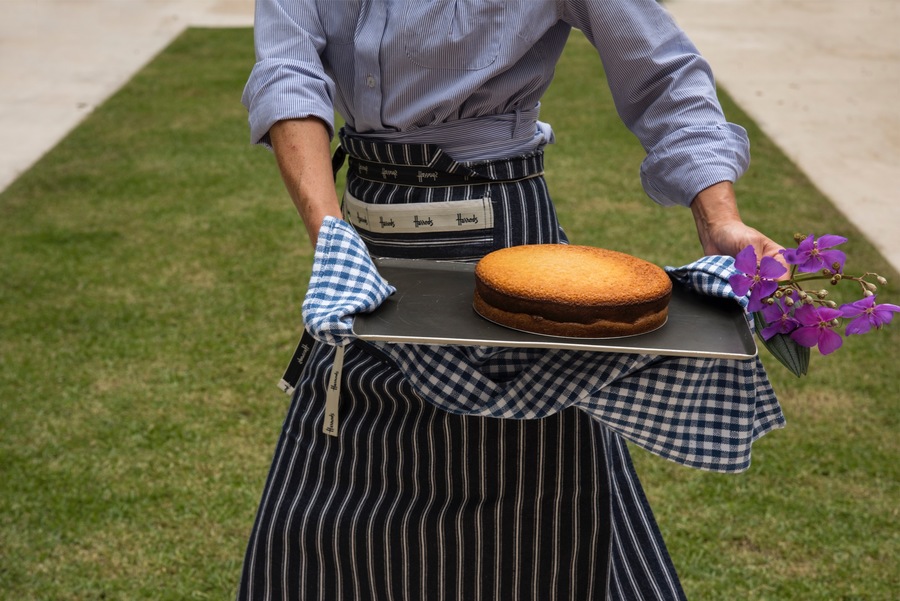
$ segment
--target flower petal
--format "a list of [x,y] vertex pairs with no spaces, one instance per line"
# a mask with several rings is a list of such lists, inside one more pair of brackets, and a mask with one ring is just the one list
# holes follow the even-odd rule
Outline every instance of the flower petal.
[[874,304],[875,300],[875,296],[865,297],[851,303],[841,305],[840,310],[843,317],[855,317],[864,313],[870,309]]
[[745,296],[750,290],[753,280],[748,276],[740,274],[736,274],[729,277],[729,283],[734,293],[739,297]]
[[791,318],[787,318],[785,319],[780,319],[771,323],[770,325],[763,329],[761,333],[764,340],[768,340],[777,333],[780,334],[788,334],[794,330],[799,326],[799,323]]
[[842,236],[825,234],[816,240],[819,250],[828,249],[840,244],[847,242],[848,239]]
[[795,249],[783,249],[779,251],[788,264],[796,264],[803,260],[798,260],[798,254]]
[[758,295],[754,290],[750,295],[748,304],[747,309],[748,312],[757,312],[761,310],[768,305],[762,301],[767,297]]
[[[900,312],[900,306],[895,305],[887,303],[880,304],[874,305],[875,312],[881,312],[883,311],[891,313],[894,312]],[[869,297],[874,299],[876,297],[872,296],[874,297]]]
[[846,260],[846,255],[842,251],[834,250],[820,251],[820,258],[824,266],[834,271],[834,264],[838,265],[837,271],[842,273]]
[[785,333],[781,331],[781,326],[780,322],[775,322],[775,323],[766,327],[762,329],[761,334],[764,340],[769,340],[775,335],[779,333]]
[[766,256],[761,259],[759,270],[759,275],[764,278],[771,279],[776,279],[786,273],[787,269],[782,264],[772,257]]
[[766,305],[762,311],[763,315],[768,323],[780,320],[786,312],[781,301],[778,300],[771,305]]
[[811,273],[819,271],[828,266],[822,261],[821,257],[809,255],[810,256],[805,257],[805,260],[797,265],[797,271],[800,273]]
[[757,296],[760,300],[770,296],[778,290],[778,283],[770,280],[760,280],[753,289],[753,295]]
[[795,310],[794,315],[795,319],[804,326],[817,326],[821,319],[816,309],[813,305],[804,304]]
[[754,247],[752,245],[746,247],[736,255],[734,265],[736,269],[746,274],[756,274],[758,265]]
[[809,326],[803,326],[790,333],[790,338],[799,344],[806,347],[815,347],[818,343],[819,334],[817,327]]
[[894,312],[900,312],[900,307],[890,304],[883,304],[879,305],[876,305],[871,319],[875,327],[879,328],[891,322]]
[[833,352],[842,346],[843,340],[840,335],[829,328],[822,328],[819,333],[818,342],[818,347],[821,354],[826,355]]
[[864,334],[870,331],[873,324],[867,315],[862,315],[849,323],[845,330],[845,335],[859,335]]
[[841,310],[828,307],[819,307],[817,310],[817,314],[822,321],[830,321],[841,317],[842,315]]
[[798,254],[809,254],[813,250],[816,240],[813,234],[809,234],[799,243],[797,249]]

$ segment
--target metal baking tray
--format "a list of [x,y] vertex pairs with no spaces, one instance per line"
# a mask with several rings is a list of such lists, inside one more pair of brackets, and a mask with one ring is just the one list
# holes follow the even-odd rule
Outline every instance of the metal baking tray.
[[674,284],[667,322],[657,330],[636,336],[611,338],[577,338],[548,336],[515,330],[491,322],[475,313],[472,305],[475,283],[473,263],[401,259],[375,259],[379,272],[398,290],[372,313],[359,314],[354,318],[353,331],[360,339],[380,342],[443,345],[468,345],[570,349],[586,351],[741,359],[757,356],[757,346],[741,307],[732,301],[701,295],[679,285]]

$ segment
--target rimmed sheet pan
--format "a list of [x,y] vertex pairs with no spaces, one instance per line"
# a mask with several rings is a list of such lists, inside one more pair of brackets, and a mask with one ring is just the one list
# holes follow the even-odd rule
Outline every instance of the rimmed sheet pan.
[[474,288],[474,264],[457,262],[398,259],[377,259],[376,263],[381,273],[398,291],[372,313],[356,315],[353,330],[360,339],[396,343],[469,345],[572,349],[585,351],[743,359],[756,357],[757,347],[742,309],[734,302],[701,295],[675,284],[666,324],[655,331],[631,337],[611,338],[573,338],[545,336],[510,329],[491,322],[478,315],[472,307]]

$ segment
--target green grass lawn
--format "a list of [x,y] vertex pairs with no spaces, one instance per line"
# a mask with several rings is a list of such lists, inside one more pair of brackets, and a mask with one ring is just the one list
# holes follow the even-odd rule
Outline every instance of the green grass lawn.
[[[9,600],[226,599],[233,597],[245,544],[288,399],[274,387],[299,335],[301,303],[312,257],[309,244],[268,152],[250,146],[240,94],[253,60],[251,32],[240,30],[189,30],[0,196],[0,598]],[[743,475],[710,474],[682,468],[635,449],[635,460],[690,599],[738,600],[895,599],[900,588],[898,510],[900,503],[896,349],[900,336],[895,328],[849,341],[832,357],[813,356],[810,376],[798,380],[764,354],[789,424],[755,444],[753,467]],[[640,190],[637,173],[643,152],[613,114],[599,59],[576,33],[543,105],[542,118],[554,124],[559,144],[547,150],[548,180],[572,242],[612,247],[670,266],[690,262],[700,254],[689,211],[656,207]],[[754,166],[737,185],[744,219],[786,244],[795,231],[845,234],[849,271],[876,270],[895,284],[899,275],[735,105],[723,96],[728,117],[751,131]],[[882,298],[900,303],[896,284]]]

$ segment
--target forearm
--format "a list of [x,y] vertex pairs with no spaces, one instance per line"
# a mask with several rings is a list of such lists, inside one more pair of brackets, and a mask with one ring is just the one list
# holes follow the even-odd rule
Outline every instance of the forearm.
[[703,190],[696,196],[690,206],[702,247],[706,254],[730,254],[724,249],[720,248],[720,243],[715,240],[714,233],[720,229],[736,222],[742,223],[737,207],[736,198],[732,183],[727,181],[718,183]]
[[319,229],[326,216],[342,217],[334,183],[331,163],[329,134],[324,122],[314,118],[280,121],[271,127],[269,134],[282,178],[293,202],[306,227],[311,243],[315,246]]

